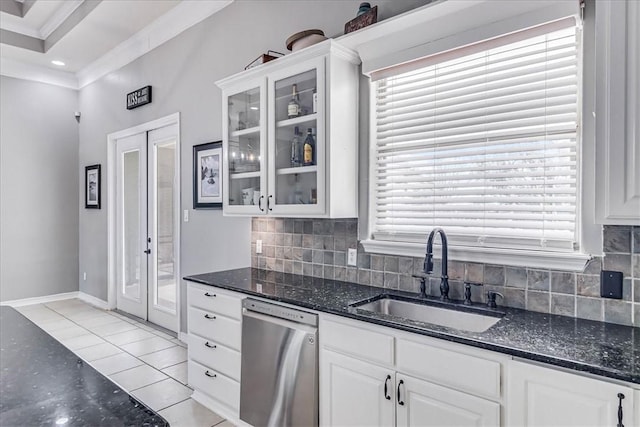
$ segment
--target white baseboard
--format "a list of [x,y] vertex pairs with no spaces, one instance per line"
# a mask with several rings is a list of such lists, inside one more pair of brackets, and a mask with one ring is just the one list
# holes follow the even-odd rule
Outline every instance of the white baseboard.
[[184,332],[179,332],[178,335],[178,339],[182,342],[186,344],[188,344],[189,340],[188,341],[189,334]]
[[63,293],[22,299],[6,301],[1,302],[0,304],[9,306],[14,307],[19,307],[37,304],[41,304],[56,301],[77,298],[79,298],[79,294],[78,290],[73,292]]
[[81,291],[79,291],[78,294],[78,298],[83,301],[88,303],[100,309],[104,310],[108,310],[108,302],[88,294]]

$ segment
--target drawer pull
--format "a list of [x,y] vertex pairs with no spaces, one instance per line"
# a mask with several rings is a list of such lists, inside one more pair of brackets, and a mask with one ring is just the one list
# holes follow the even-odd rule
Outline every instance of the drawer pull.
[[209,344],[208,340],[206,343],[205,341],[205,346],[212,349],[216,349],[217,347],[218,346]]
[[216,378],[217,375],[216,374],[212,374],[207,370],[206,372],[205,370],[205,375],[208,377],[212,378]]
[[207,319],[211,319],[212,320],[216,319],[216,316],[212,316],[208,314],[206,314],[203,316]]
[[208,297],[215,297],[218,295],[214,294],[210,294],[209,292],[205,292],[205,294],[204,295]]

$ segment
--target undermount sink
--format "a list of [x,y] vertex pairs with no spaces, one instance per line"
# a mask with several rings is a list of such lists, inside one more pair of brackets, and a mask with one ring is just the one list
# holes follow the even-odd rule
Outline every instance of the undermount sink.
[[431,305],[433,302],[410,299],[393,295],[382,294],[372,298],[351,304],[351,307],[361,310],[403,318],[470,332],[484,332],[500,321],[503,313],[465,306],[457,308],[452,304],[442,304],[442,306]]

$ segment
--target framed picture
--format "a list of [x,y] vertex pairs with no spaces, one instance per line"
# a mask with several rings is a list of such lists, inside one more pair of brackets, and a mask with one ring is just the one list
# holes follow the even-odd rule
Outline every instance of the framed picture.
[[101,199],[101,166],[98,164],[85,167],[85,208],[92,209],[100,209]]
[[222,141],[217,141],[193,146],[193,209],[222,209],[222,172],[221,168],[222,164]]

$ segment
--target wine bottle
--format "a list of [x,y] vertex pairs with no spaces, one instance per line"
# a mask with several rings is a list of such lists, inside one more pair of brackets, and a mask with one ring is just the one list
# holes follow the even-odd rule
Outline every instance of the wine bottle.
[[298,129],[297,125],[294,129],[294,136],[291,141],[291,167],[296,167],[301,166],[302,161],[301,156],[301,147],[299,127]]
[[305,138],[303,149],[303,165],[306,166],[315,165],[315,142],[314,138],[312,134],[312,129],[308,128],[306,139]]
[[288,104],[288,118],[294,118],[300,116],[301,112],[300,104],[299,103],[297,89],[297,85],[293,83],[292,88],[292,97]]

